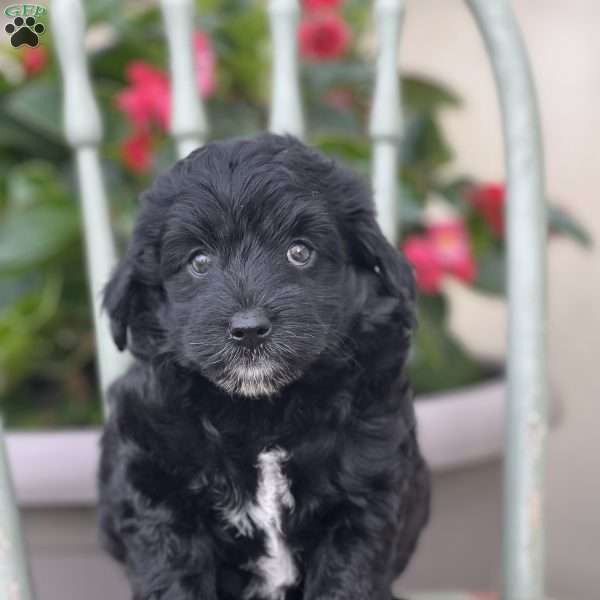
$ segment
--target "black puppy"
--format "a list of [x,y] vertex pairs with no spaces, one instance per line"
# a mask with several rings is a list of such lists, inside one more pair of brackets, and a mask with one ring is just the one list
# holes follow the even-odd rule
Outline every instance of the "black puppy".
[[111,390],[111,414],[104,434],[100,484],[100,521],[106,548],[127,567],[135,600],[389,600],[391,580],[403,570],[412,553],[429,511],[429,477],[417,445],[411,393],[403,374],[414,322],[415,294],[412,272],[402,257],[386,242],[376,222],[370,192],[353,174],[292,138],[266,135],[251,140],[212,143],[179,162],[147,191],[130,247],[106,289],[105,302],[118,348],[128,346],[139,361]]

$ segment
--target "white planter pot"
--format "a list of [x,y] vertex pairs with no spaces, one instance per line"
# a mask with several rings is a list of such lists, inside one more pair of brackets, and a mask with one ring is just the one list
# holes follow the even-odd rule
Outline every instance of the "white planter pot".
[[506,385],[504,379],[499,378],[484,383],[445,392],[417,397],[416,408],[419,440],[426,459],[433,470],[446,470],[481,462],[500,456],[503,448]]
[[[502,453],[505,406],[505,380],[498,379],[466,388],[417,398],[416,407],[420,441],[427,461],[434,471],[446,470],[466,466],[499,457]],[[8,452],[18,499],[24,506],[72,506],[93,505],[96,500],[96,473],[99,455],[99,442],[100,432],[96,429],[52,432],[14,432],[7,435]]]

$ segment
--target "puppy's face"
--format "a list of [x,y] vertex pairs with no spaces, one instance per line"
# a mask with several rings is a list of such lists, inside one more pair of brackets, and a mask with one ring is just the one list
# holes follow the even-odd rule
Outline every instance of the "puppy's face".
[[324,209],[322,200],[300,189],[294,191],[276,186],[269,190],[270,174],[246,172],[238,187],[218,197],[209,190],[190,190],[183,187],[167,218],[161,246],[161,272],[168,305],[166,322],[175,342],[174,349],[184,363],[196,368],[225,391],[251,396],[271,394],[298,377],[335,337],[343,295],[344,269],[343,247],[335,224]]
[[[375,226],[367,192],[353,176],[292,139],[266,136],[250,141],[211,144],[179,163],[171,172],[159,179],[147,195],[128,255],[108,287],[105,302],[113,320],[113,329],[117,343],[124,346],[127,326],[134,352],[143,358],[160,351],[172,353],[182,366],[198,371],[226,392],[248,396],[271,395],[302,376],[308,366],[324,354],[337,351],[356,324],[356,311],[362,310],[367,299],[378,295],[382,284],[375,273],[391,267],[397,271],[387,283],[391,286],[402,277],[402,263]],[[382,261],[374,246],[386,255]]]

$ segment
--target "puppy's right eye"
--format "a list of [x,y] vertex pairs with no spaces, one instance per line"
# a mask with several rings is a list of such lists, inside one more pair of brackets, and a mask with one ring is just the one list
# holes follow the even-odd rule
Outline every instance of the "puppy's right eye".
[[287,254],[287,258],[290,263],[297,267],[304,267],[308,265],[313,257],[314,253],[310,247],[301,242],[294,242],[288,249]]
[[203,275],[208,271],[211,261],[210,257],[202,253],[198,253],[191,258],[189,262],[189,268],[191,273],[195,276],[199,276]]

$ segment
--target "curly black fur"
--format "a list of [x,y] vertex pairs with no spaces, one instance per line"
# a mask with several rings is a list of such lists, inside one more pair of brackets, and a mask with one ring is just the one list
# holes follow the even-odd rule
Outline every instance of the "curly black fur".
[[[429,512],[429,476],[417,444],[411,392],[403,375],[414,320],[415,294],[412,272],[401,255],[386,242],[376,222],[370,192],[353,174],[290,137],[264,135],[255,139],[212,143],[179,162],[147,191],[129,249],[106,289],[105,302],[117,346],[130,348],[138,363],[111,388],[111,414],[105,430],[100,478],[100,522],[103,541],[111,554],[126,565],[135,600],[237,600],[252,596],[271,600],[389,600],[391,580],[406,567]],[[265,597],[256,584],[257,573],[249,566],[265,554],[265,534],[257,528],[241,533],[223,515],[253,503],[257,489],[257,458],[262,451],[282,448],[288,457],[283,466],[294,505],[282,511],[281,532],[299,573],[294,584]],[[258,354],[243,353],[228,337],[228,321],[236,310],[258,306],[268,312],[274,333]],[[231,391],[230,370],[237,367],[238,384],[248,369],[265,361],[271,366],[262,384],[273,385],[267,396]],[[303,269],[286,261],[286,250],[297,239],[314,248],[315,260]],[[200,250],[212,258],[210,269],[201,278],[190,273],[188,259]]]

